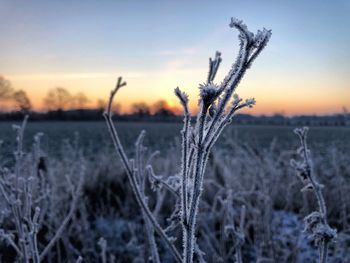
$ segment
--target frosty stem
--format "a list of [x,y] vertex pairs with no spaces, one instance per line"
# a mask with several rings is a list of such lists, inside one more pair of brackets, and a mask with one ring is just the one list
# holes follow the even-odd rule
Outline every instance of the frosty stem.
[[[315,195],[317,199],[319,210],[320,220],[315,223],[319,224],[323,227],[321,231],[315,230],[313,229],[319,227],[310,225],[312,226],[307,225],[307,227],[311,232],[315,231],[313,238],[317,238],[319,247],[319,263],[327,263],[327,258],[328,244],[330,240],[334,238],[336,234],[335,230],[331,229],[328,224],[327,215],[327,208],[324,197],[322,193],[322,187],[317,181],[313,173],[312,166],[312,162],[309,156],[309,150],[307,146],[307,137],[308,129],[309,128],[305,127],[300,129],[295,129],[294,131],[299,137],[301,146],[300,151],[303,161],[302,163],[296,163],[295,160],[297,171],[302,172],[302,179],[308,183],[304,188],[312,190]],[[313,215],[318,212],[314,212],[307,218],[312,218],[312,214]],[[310,224],[308,221],[306,224]],[[311,223],[315,224],[313,221]]]
[[115,148],[121,159],[127,175],[128,179],[130,183],[137,202],[147,217],[150,222],[153,226],[155,230],[168,246],[174,257],[178,263],[182,262],[181,256],[175,247],[157,221],[150,210],[142,196],[141,192],[134,174],[124,150],[118,135],[117,131],[114,126],[112,119],[112,107],[113,99],[118,90],[122,87],[126,85],[126,82],[122,82],[122,78],[119,76],[118,82],[115,89],[111,93],[108,106],[107,112],[104,114]]
[[[191,185],[193,189],[183,186],[183,192],[185,189],[189,193],[181,195],[183,199],[190,195],[187,212],[187,206],[183,206],[182,210],[186,215],[188,212],[188,220],[183,221],[184,248],[183,255],[183,262],[188,263],[193,263],[194,248],[196,243],[195,236],[195,230],[196,220],[200,198],[202,191],[203,179],[207,161],[210,152],[216,141],[225,127],[231,120],[235,112],[240,109],[246,107],[251,107],[256,102],[252,99],[242,103],[241,99],[234,99],[228,113],[226,113],[227,107],[238,84],[253,61],[266,45],[272,33],[265,29],[259,32],[255,35],[249,31],[242,21],[231,19],[230,27],[234,27],[239,30],[240,48],[239,54],[231,69],[220,86],[216,86],[213,82],[221,61],[220,53],[216,51],[215,60],[209,59],[209,72],[206,84],[200,86],[200,110],[197,116],[194,133],[195,137],[192,148],[196,151],[189,163],[183,163],[187,160],[183,160],[182,167],[190,167],[194,163],[192,184],[187,181],[187,185]],[[189,179],[183,171],[183,181]],[[186,200],[182,200],[183,204],[187,204]],[[210,110],[213,114],[212,118],[210,115]]]

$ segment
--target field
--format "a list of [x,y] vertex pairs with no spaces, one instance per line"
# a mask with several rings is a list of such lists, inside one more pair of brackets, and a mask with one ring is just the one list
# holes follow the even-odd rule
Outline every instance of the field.
[[[43,140],[45,150],[48,154],[55,153],[64,140],[74,141],[77,135],[79,138],[79,146],[86,148],[92,148],[98,150],[103,146],[111,145],[110,137],[105,122],[29,122],[26,131],[25,141],[29,146],[35,134],[39,132],[43,132],[45,136]],[[224,137],[229,136],[240,142],[256,148],[265,147],[269,147],[272,141],[276,140],[280,146],[287,150],[297,147],[298,141],[293,132],[294,127],[290,126],[238,125],[233,125],[224,131]],[[133,144],[142,129],[148,133],[145,139],[145,144],[155,150],[162,150],[163,147],[167,147],[178,143],[175,138],[180,139],[180,131],[182,127],[182,123],[152,123],[144,122],[140,123],[130,122],[123,122],[117,124],[120,136],[126,146]],[[350,145],[350,130],[346,127],[314,127],[310,128],[309,144],[316,148],[314,150],[323,152],[329,147],[334,145],[344,150],[349,149]],[[0,122],[0,137],[3,142],[3,146],[8,152],[15,144],[15,136],[12,125],[17,123],[7,122]]]
[[[293,132],[293,127],[279,126],[231,126],[224,133],[210,156],[204,182],[204,192],[198,215],[198,244],[207,262],[235,262],[234,246],[241,245],[244,262],[317,262],[317,249],[303,232],[303,218],[315,209],[317,203],[312,194],[300,191],[302,186],[290,164],[290,159],[297,158],[296,151],[300,142]],[[40,169],[33,160],[32,148],[34,135],[43,131],[40,144],[40,153],[45,159],[44,181],[50,194],[41,203],[46,213],[40,218],[42,226],[38,233],[38,246],[42,250],[52,237],[69,210],[69,204],[74,196],[69,189],[77,188],[80,175],[84,177],[81,197],[65,231],[46,256],[48,262],[74,262],[80,256],[87,262],[148,262],[150,254],[144,232],[142,216],[132,193],[118,157],[114,152],[105,122],[29,122],[24,134],[24,147],[23,168]],[[315,173],[324,187],[324,192],[328,209],[330,225],[338,230],[337,242],[330,245],[328,262],[350,262],[350,214],[350,171],[349,167],[350,129],[342,127],[310,127],[309,146],[311,150]],[[153,162],[155,173],[171,179],[179,172],[181,151],[180,142],[181,123],[116,123],[121,139],[130,157],[134,152],[134,143],[142,128],[147,132],[144,145],[148,147],[147,154],[160,149],[160,154]],[[169,231],[175,238],[181,235],[172,211],[176,200],[163,188],[157,193],[148,190],[150,206],[162,225],[175,225]],[[1,155],[1,166],[11,170],[15,162],[13,155],[16,144],[16,136],[11,123],[0,123]],[[243,204],[246,210],[241,244],[236,235],[226,234],[226,226],[238,227]],[[16,253],[8,242],[3,242],[0,250],[1,262],[13,262]],[[173,262],[172,256],[163,242],[157,236],[162,262]],[[12,232],[11,213],[6,208],[0,217],[4,229]],[[38,194],[39,188],[34,188],[33,195]],[[181,246],[179,237],[174,245]],[[0,205],[6,207],[1,198]],[[2,177],[7,176],[2,169]]]

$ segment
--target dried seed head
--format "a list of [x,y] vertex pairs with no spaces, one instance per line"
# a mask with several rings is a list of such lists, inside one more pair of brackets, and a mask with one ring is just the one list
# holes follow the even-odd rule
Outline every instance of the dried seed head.
[[305,226],[304,231],[308,236],[311,240],[316,240],[314,241],[318,242],[322,240],[330,241],[337,237],[337,232],[336,230],[331,228],[325,221],[322,214],[319,212],[314,211],[316,212],[313,212],[309,215],[304,218],[304,220]]
[[301,190],[301,192],[313,191],[314,189],[313,185],[310,183],[306,184]]
[[250,99],[246,99],[245,103],[248,108],[252,108],[256,103],[256,100],[253,98],[248,98]]
[[180,101],[183,106],[187,105],[188,101],[188,95],[180,90],[178,86],[174,91],[176,96],[178,97]]
[[239,20],[235,18],[231,18],[231,21],[229,25],[231,28],[235,27],[236,29],[240,31],[240,38],[242,38],[246,39],[248,43],[254,43],[254,34],[248,30],[247,26],[244,24],[242,20]]
[[208,83],[210,84],[201,84],[199,88],[200,88],[200,95],[201,101],[202,101],[204,106],[207,108],[217,99],[220,94],[218,88],[220,88],[216,85],[212,83]]
[[262,46],[260,45],[265,46],[270,38],[272,33],[271,30],[266,30],[268,29],[263,28],[263,30],[258,30],[254,37],[254,46],[257,47]]

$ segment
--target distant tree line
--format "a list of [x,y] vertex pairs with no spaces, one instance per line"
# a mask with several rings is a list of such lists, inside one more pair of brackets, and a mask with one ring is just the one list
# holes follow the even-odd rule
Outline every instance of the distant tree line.
[[[84,93],[80,92],[76,94],[72,94],[66,89],[62,87],[57,87],[49,90],[43,100],[43,104],[45,112],[33,112],[32,103],[24,90],[17,90],[12,86],[11,82],[0,75],[0,105],[7,105],[7,107],[0,107],[0,120],[4,120],[21,119],[24,114],[30,114],[33,120],[100,120],[103,112],[107,106],[107,101],[100,99],[97,100],[95,106],[91,106],[90,99]],[[164,100],[160,100],[151,105],[142,102],[138,102],[131,105],[130,113],[123,115],[123,118],[135,120],[162,120],[164,121],[177,119],[177,117],[173,111]],[[115,115],[121,116],[121,104],[114,104],[112,108]]]
[[[60,111],[83,110],[89,108],[94,108],[100,110],[104,110],[107,106],[107,101],[100,99],[97,100],[95,106],[91,107],[90,100],[83,92],[79,92],[76,94],[71,94],[65,87],[57,87],[49,90],[43,100],[44,110],[48,112]],[[10,81],[0,75],[0,103],[7,102],[15,109],[13,111],[31,112],[32,108],[32,103],[24,90],[15,90]],[[140,116],[157,115],[166,116],[170,116],[174,115],[173,111],[164,100],[160,100],[151,105],[149,105],[143,102],[138,102],[131,105],[131,113]],[[115,114],[120,114],[121,110],[120,104],[114,104],[112,108]]]
[[[57,87],[49,90],[43,100],[43,104],[45,108],[46,112],[36,112],[32,110],[32,104],[25,91],[15,89],[10,82],[0,75],[0,105],[5,102],[10,103],[15,110],[9,111],[3,111],[0,106],[0,120],[21,120],[24,114],[30,114],[31,120],[37,121],[60,120],[72,120],[95,121],[102,120],[102,114],[107,106],[107,101],[100,99],[97,100],[95,106],[88,108],[90,100],[84,93],[71,94],[68,90],[62,87]],[[285,125],[289,125],[346,126],[350,126],[350,114],[344,106],[343,113],[324,116],[297,116],[289,117],[282,114],[277,114],[270,116],[255,116],[244,114],[238,114],[233,120],[234,123],[240,124]],[[114,113],[115,117],[125,121],[147,121],[182,122],[182,116],[178,114],[169,106],[165,100],[160,100],[150,105],[143,102],[132,103],[129,113],[121,114],[121,104],[114,104],[112,108]]]

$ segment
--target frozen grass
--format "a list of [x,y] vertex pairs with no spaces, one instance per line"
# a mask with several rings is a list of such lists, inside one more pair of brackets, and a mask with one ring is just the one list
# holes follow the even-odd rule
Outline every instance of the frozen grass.
[[[317,262],[318,254],[317,247],[302,234],[304,216],[317,209],[317,201],[311,191],[301,192],[302,182],[296,177],[294,168],[290,166],[290,159],[300,157],[294,150],[298,144],[298,140],[290,129],[281,129],[292,136],[287,148],[280,146],[285,144],[275,140],[270,142],[270,147],[263,147],[241,138],[230,132],[224,133],[219,145],[215,147],[208,159],[208,164],[203,186],[205,190],[199,205],[197,228],[198,244],[201,251],[206,252],[201,256],[208,262],[235,262],[236,256],[231,249],[241,244],[243,262],[269,261],[274,262]],[[106,241],[106,262],[146,262],[150,255],[144,225],[143,217],[136,203],[121,164],[115,157],[114,153],[109,147],[101,146],[97,154],[94,150],[81,151],[86,145],[77,138],[69,142],[61,140],[56,154],[48,155],[43,151],[48,169],[43,185],[52,193],[43,201],[44,213],[43,221],[38,230],[38,246],[41,251],[48,244],[69,210],[71,198],[67,185],[67,177],[71,178],[75,186],[78,181],[82,160],[85,167],[85,180],[82,190],[82,195],[72,218],[55,245],[47,255],[46,262],[76,262],[80,255],[87,262],[100,262],[102,251],[98,243],[102,236]],[[328,224],[337,229],[337,242],[329,244],[328,262],[345,262],[350,259],[350,214],[350,171],[349,167],[350,157],[343,145],[319,141],[311,146],[314,172],[325,187],[323,191],[328,210]],[[173,183],[179,170],[181,152],[180,143],[175,140],[172,147],[163,147],[151,162],[155,174]],[[151,183],[147,181],[146,185],[149,205],[154,212],[158,221],[164,226],[179,219],[172,211],[176,197],[162,186],[156,193],[151,188]],[[2,195],[0,202],[1,211],[0,218],[1,229],[16,236],[13,220]],[[0,243],[1,262],[14,262],[16,252],[6,240],[2,239]],[[236,236],[226,228],[231,225],[239,232],[241,207],[245,205],[246,209],[244,224],[244,243],[240,243]],[[174,262],[173,258],[160,238],[156,234],[161,262]],[[2,168],[13,171],[14,160],[0,149]],[[168,234],[179,238],[174,243],[179,249],[181,245],[181,227],[173,223],[174,227],[167,230]],[[34,148],[27,143],[23,150],[26,156],[32,156]],[[310,133],[310,141],[312,136],[324,138],[316,132],[322,130],[311,128]],[[24,161],[24,167],[33,167],[27,170],[36,169],[32,162]],[[145,155],[150,156],[154,151],[154,147],[145,149]],[[7,137],[2,139],[7,144],[12,138]],[[26,141],[31,141],[29,136],[25,135]],[[74,135],[74,126],[70,132]],[[135,152],[129,148],[128,152]],[[196,262],[199,256],[195,255]]]

